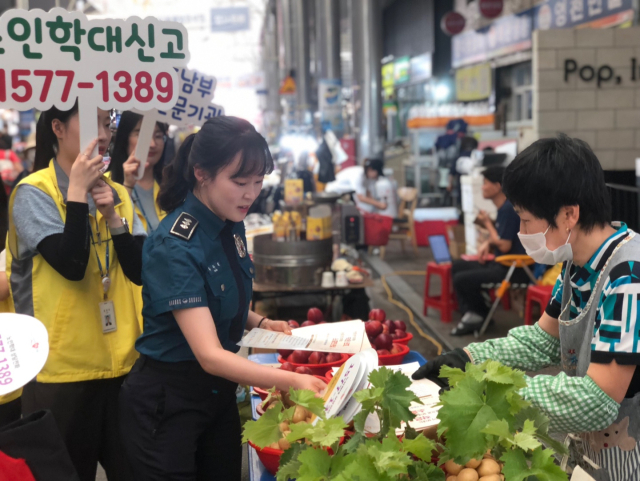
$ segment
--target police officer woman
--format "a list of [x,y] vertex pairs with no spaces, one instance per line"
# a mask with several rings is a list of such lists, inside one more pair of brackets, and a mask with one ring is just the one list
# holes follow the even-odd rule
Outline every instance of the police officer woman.
[[112,180],[121,184],[130,192],[138,214],[149,234],[153,233],[166,214],[156,203],[164,167],[166,136],[168,128],[167,124],[156,122],[147,158],[145,160],[145,169],[143,177],[139,180],[136,178],[140,160],[134,157],[143,116],[126,110],[121,116],[114,144],[109,171],[110,171]]
[[173,162],[166,168],[158,200],[161,208],[169,213],[145,244],[143,258],[144,333],[135,344],[141,356],[123,386],[120,399],[123,442],[137,480],[191,480],[202,479],[239,480],[241,475],[241,431],[235,393],[238,383],[287,390],[290,386],[320,392],[327,386],[316,378],[258,365],[235,354],[244,330],[258,327],[269,330],[290,333],[287,323],[264,318],[249,310],[254,274],[253,264],[247,253],[243,219],[261,190],[264,175],[272,169],[273,163],[266,142],[248,121],[232,117],[217,117],[207,121],[199,132],[185,140]]
[[[10,198],[7,267],[16,312],[37,317],[48,329],[50,350],[47,361],[36,381],[25,385],[22,401],[24,415],[47,408],[52,411],[81,481],[95,481],[98,461],[104,467],[109,480],[127,479],[127,463],[119,442],[117,400],[121,384],[138,356],[134,348],[135,339],[140,335],[132,286],[141,283],[142,246],[146,233],[134,210],[130,197],[124,188],[101,175],[102,157],[111,139],[109,111],[98,110],[99,136],[82,153],[80,149],[78,104],[70,111],[61,111],[55,108],[41,114],[37,126],[37,148],[34,172],[20,182]],[[91,157],[91,152],[97,144],[99,154]]]

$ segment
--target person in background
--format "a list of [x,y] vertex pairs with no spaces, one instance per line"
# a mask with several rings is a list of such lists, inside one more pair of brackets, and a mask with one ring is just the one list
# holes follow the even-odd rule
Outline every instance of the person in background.
[[167,138],[168,124],[157,122],[154,129],[148,154],[145,164],[145,171],[143,177],[137,181],[136,176],[141,161],[135,157],[135,152],[142,122],[142,116],[126,110],[121,116],[113,148],[110,167],[111,179],[123,185],[130,193],[136,208],[137,213],[149,234],[153,233],[161,221],[167,214],[158,207],[157,201],[165,160],[165,145]]
[[26,144],[21,156],[22,158],[22,164],[23,168],[22,172],[18,174],[13,184],[12,190],[18,185],[20,181],[31,173],[32,173],[34,167],[36,148],[36,136],[34,131],[28,136]]
[[137,481],[214,479],[240,481],[242,460],[241,429],[235,393],[239,384],[287,390],[291,387],[321,392],[327,386],[317,378],[262,366],[237,355],[244,330],[258,328],[290,334],[290,329],[285,321],[274,321],[249,310],[255,269],[247,250],[243,219],[261,191],[264,175],[274,167],[266,141],[248,121],[225,115],[209,119],[198,132],[185,140],[176,157],[165,169],[158,202],[168,214],[145,244],[143,258],[144,332],[135,345],[141,355],[123,386],[120,398],[122,440]]
[[356,194],[358,203],[367,205],[373,207],[373,213],[393,218],[397,218],[397,206],[396,193],[392,183],[383,173],[384,163],[381,159],[366,159],[364,165],[364,181],[366,189],[365,193]]
[[[484,170],[482,174],[484,178],[482,189],[483,198],[492,200],[498,211],[496,222],[493,222],[485,211],[480,211],[475,221],[489,232],[489,238],[478,247],[477,261],[457,260],[453,262],[452,269],[453,286],[457,299],[462,319],[455,328],[451,331],[451,335],[458,336],[469,334],[477,330],[483,322],[489,311],[489,307],[481,285],[502,283],[509,268],[488,259],[488,255],[497,256],[512,254],[524,254],[525,251],[518,237],[520,223],[519,218],[512,205],[506,197],[502,189],[502,178],[506,168],[499,166],[494,166]],[[514,274],[514,280],[518,280],[523,274],[517,270]]]
[[96,118],[99,136],[81,151],[78,103],[67,112],[54,108],[41,113],[36,130],[37,143],[34,171],[15,188],[10,198],[7,267],[16,312],[32,316],[41,321],[48,330],[50,350],[47,361],[35,380],[25,385],[22,399],[23,415],[46,409],[52,412],[73,463],[82,481],[95,481],[98,462],[103,466],[110,481],[132,480],[119,438],[117,401],[121,384],[138,357],[133,344],[140,333],[132,285],[141,283],[142,247],[146,234],[125,188],[103,176],[103,157],[111,138],[109,111],[98,109]]
[[11,148],[11,144],[6,142],[7,136],[2,136],[0,139],[0,175],[5,186],[5,192],[9,194],[14,183],[19,174],[23,172],[24,169],[21,161],[19,157]]
[[520,219],[520,237],[528,255],[540,264],[553,265],[564,262],[563,269],[556,282],[552,299],[536,325],[512,328],[506,337],[475,343],[438,356],[414,373],[414,379],[429,378],[444,387],[447,382],[437,376],[443,365],[464,369],[468,363],[479,364],[490,359],[520,370],[534,372],[553,366],[561,368],[560,374],[530,376],[520,394],[549,418],[549,432],[559,439],[565,439],[567,432],[575,435],[569,438],[570,463],[577,460],[592,478],[616,481],[636,480],[640,471],[640,382],[637,309],[640,280],[640,237],[623,223],[611,222],[611,203],[602,168],[594,153],[584,141],[561,135],[557,138],[541,138],[519,154],[506,170],[503,182],[504,192],[515,207]]

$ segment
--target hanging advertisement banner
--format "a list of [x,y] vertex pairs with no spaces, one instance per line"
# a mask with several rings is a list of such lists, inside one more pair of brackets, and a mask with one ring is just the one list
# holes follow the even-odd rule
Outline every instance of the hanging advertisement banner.
[[492,73],[490,65],[487,63],[477,65],[458,69],[455,74],[456,88],[456,97],[457,101],[465,102],[485,100],[490,97],[492,90]]
[[624,20],[624,15],[618,15],[630,11],[633,15],[633,0],[615,0],[611,1],[603,0],[546,0],[548,1],[534,8],[534,28],[541,30],[564,28],[571,28],[595,22],[599,22],[610,17],[619,17],[621,24]]
[[53,106],[68,111],[78,99],[79,110],[81,150],[99,135],[95,109],[146,110],[171,108],[177,102],[179,94],[179,80],[174,67],[186,66],[189,60],[187,31],[179,23],[159,21],[155,18],[102,19],[90,20],[80,12],[55,8],[47,12],[37,9],[28,11],[16,9],[6,11],[0,18],[0,108],[11,108],[22,111],[34,108],[45,111]]

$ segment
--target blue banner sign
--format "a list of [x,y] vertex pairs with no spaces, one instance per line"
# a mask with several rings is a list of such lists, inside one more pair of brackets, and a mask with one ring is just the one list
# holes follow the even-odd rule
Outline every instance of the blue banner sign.
[[249,8],[245,6],[243,7],[212,8],[210,12],[211,24],[211,32],[228,32],[245,30],[249,30]]

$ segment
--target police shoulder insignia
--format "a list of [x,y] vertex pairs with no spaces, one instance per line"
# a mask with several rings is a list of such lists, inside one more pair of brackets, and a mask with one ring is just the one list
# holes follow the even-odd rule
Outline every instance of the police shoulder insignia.
[[195,231],[198,224],[198,220],[190,214],[183,212],[176,220],[171,229],[170,232],[173,235],[182,238],[189,241]]

